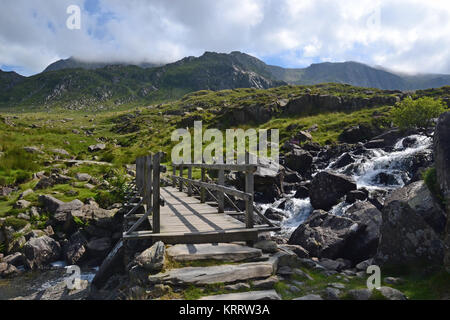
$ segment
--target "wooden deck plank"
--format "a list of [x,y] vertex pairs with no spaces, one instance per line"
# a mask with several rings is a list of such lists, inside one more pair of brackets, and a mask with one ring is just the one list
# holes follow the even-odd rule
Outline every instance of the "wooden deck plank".
[[186,243],[187,244],[244,241],[256,241],[259,232],[275,230],[264,226],[252,228],[246,228],[245,224],[231,216],[238,214],[236,211],[229,211],[222,213],[218,213],[218,208],[205,203],[201,203],[200,199],[180,191],[172,187],[160,187],[160,193],[165,201],[165,206],[160,207],[160,230],[158,234],[151,231],[136,231],[124,236],[124,240],[133,239],[151,239],[154,241],[160,240],[168,244]]

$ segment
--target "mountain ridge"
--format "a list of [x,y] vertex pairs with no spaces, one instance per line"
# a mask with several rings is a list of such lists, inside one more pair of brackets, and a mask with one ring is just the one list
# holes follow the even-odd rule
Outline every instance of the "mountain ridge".
[[175,62],[159,66],[151,64],[134,65],[125,62],[111,64],[98,62],[94,63],[85,62],[72,58],[58,61],[48,66],[44,72],[28,77],[24,77],[14,72],[0,72],[0,108],[32,107],[60,105],[70,109],[82,109],[87,106],[99,105],[115,106],[133,102],[140,103],[156,103],[179,98],[190,92],[205,90],[217,91],[227,89],[248,88],[265,89],[285,85],[312,85],[322,83],[335,83],[348,84],[361,87],[404,91],[440,87],[450,84],[450,75],[429,74],[421,75],[401,75],[353,61],[335,63],[331,62],[317,63],[305,68],[284,68],[267,64],[256,57],[237,51],[227,54],[208,51],[198,57],[186,57]]
[[[172,63],[165,65],[174,65],[212,55],[223,58],[227,56],[233,58],[250,71],[257,73],[267,79],[285,82],[289,84],[309,85],[330,82],[343,83],[358,86],[390,90],[411,90],[426,89],[435,87],[439,87],[450,84],[450,75],[446,74],[434,74],[424,73],[415,75],[393,71],[381,66],[375,67],[356,61],[314,63],[307,67],[303,68],[284,68],[279,66],[267,64],[261,60],[248,54],[237,51],[233,51],[228,54],[222,53],[218,53],[206,51],[201,57],[187,57]],[[112,65],[119,65],[124,66],[135,65],[145,69],[164,66],[163,64],[117,62],[113,63],[101,62],[88,63],[72,57],[65,60],[59,60],[49,65],[43,72],[75,68],[81,68],[91,70],[99,69]]]

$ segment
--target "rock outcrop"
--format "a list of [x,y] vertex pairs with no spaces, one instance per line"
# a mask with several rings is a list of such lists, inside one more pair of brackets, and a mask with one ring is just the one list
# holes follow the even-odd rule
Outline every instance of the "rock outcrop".
[[437,180],[441,191],[446,201],[447,223],[444,242],[446,247],[444,262],[446,268],[450,273],[450,112],[446,112],[439,117],[434,135],[434,147],[435,161]]
[[33,270],[38,269],[42,269],[50,263],[58,260],[60,256],[61,252],[61,248],[58,242],[51,238],[47,236],[43,236],[38,238],[31,238],[24,246],[23,251],[25,258],[25,263],[28,268]]
[[322,210],[315,210],[308,219],[293,232],[288,242],[293,245],[299,245],[308,251],[311,256],[335,259],[343,256],[346,245],[356,234],[362,231],[361,226],[357,223],[349,218],[337,216],[326,212]]
[[326,171],[323,171],[316,174],[311,183],[310,193],[311,205],[316,209],[330,210],[332,206],[336,205],[342,197],[346,195],[349,191],[357,189],[356,183],[351,178],[344,175]]

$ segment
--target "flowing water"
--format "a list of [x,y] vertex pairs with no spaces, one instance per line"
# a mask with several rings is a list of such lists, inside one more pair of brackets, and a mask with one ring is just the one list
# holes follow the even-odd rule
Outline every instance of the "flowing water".
[[[421,135],[412,135],[397,141],[392,150],[388,151],[381,149],[370,149],[362,153],[350,153],[355,160],[350,164],[338,169],[333,169],[339,158],[333,159],[325,170],[331,170],[352,177],[356,182],[358,188],[366,188],[370,193],[390,191],[404,186],[412,177],[411,172],[418,156],[425,158],[432,156],[432,138]],[[261,204],[260,206],[263,212],[268,208],[282,213],[286,217],[280,222],[281,229],[281,235],[288,237],[302,223],[307,219],[313,210],[309,198],[305,199],[299,199],[293,198],[294,192],[286,197],[277,201],[272,204]],[[344,201],[331,208],[330,212],[339,215],[345,212],[352,205]],[[277,209],[278,205],[286,199],[285,209]],[[403,144],[406,138],[408,143]]]
[[[47,270],[29,272],[25,272],[18,276],[11,279],[0,279],[0,300],[5,300],[20,297],[26,297],[35,294],[42,293],[50,289],[58,288],[58,285],[65,282],[66,278],[71,275],[66,272],[67,264],[63,261],[58,261],[51,264],[51,268]],[[99,267],[94,268],[85,269],[81,269],[80,280],[86,280],[91,283]],[[23,266],[18,268],[24,271]],[[63,289],[64,285],[59,287]]]

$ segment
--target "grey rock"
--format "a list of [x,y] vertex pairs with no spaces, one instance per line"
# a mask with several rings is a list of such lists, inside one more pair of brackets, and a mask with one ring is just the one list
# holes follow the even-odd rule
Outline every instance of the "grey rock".
[[396,277],[386,277],[385,276],[384,281],[386,284],[396,285],[404,283],[404,280],[402,278]]
[[350,299],[357,300],[368,300],[371,298],[372,294],[372,292],[368,289],[353,289],[348,291],[348,295]]
[[269,240],[261,240],[263,241],[259,241],[254,244],[254,248],[260,249],[265,253],[273,253],[277,252],[278,248],[277,244],[275,241]]
[[32,189],[28,189],[24,191],[19,195],[19,199],[23,199],[34,192]]
[[355,266],[356,269],[360,271],[366,271],[369,266],[373,264],[373,259],[371,258],[368,259],[363,261],[359,263]]
[[337,283],[332,283],[328,284],[329,286],[330,287],[342,290],[345,289],[345,285],[341,283],[335,282]]
[[159,272],[163,269],[165,258],[165,251],[164,242],[158,241],[152,246],[144,251],[136,257],[132,263],[137,266],[147,271],[152,273]]
[[282,300],[275,290],[265,290],[263,291],[253,291],[238,293],[225,294],[209,296],[200,298],[199,300],[238,300],[242,301],[253,300]]
[[88,151],[91,152],[95,152],[103,150],[106,148],[106,145],[102,143],[99,144],[93,145],[92,145],[88,147]]
[[284,277],[288,277],[292,276],[293,272],[293,270],[288,266],[282,266],[277,270],[277,274],[282,276]]
[[405,294],[398,290],[390,287],[386,287],[384,286],[378,289],[374,289],[380,292],[382,296],[389,300],[407,300],[407,298]]
[[278,282],[279,282],[279,280],[277,276],[272,276],[266,279],[253,281],[252,283],[252,287],[255,289],[262,290],[269,289],[273,289],[275,284]]
[[294,285],[289,285],[288,283],[287,288],[290,292],[291,292],[295,294],[296,293],[302,292],[301,291],[301,289]]
[[293,269],[293,274],[297,277],[303,279],[312,281],[314,279],[311,276],[302,270],[297,268]]
[[76,173],[75,178],[76,179],[79,181],[85,182],[86,180],[86,182],[92,179],[92,176],[88,175],[90,174],[84,173]]
[[223,288],[226,290],[234,291],[245,290],[250,289],[250,285],[246,283],[238,283],[234,284],[227,285]]
[[339,300],[340,298],[341,291],[339,289],[331,287],[327,287],[325,290],[323,295],[326,300]]
[[152,283],[181,284],[204,285],[218,283],[222,283],[226,284],[235,282],[266,278],[272,275],[274,270],[274,266],[272,262],[254,262],[250,263],[247,263],[235,265],[224,265],[205,267],[188,267],[169,270],[166,272],[149,276],[148,281]]
[[23,265],[24,259],[23,254],[19,252],[17,252],[15,253],[4,257],[2,262],[5,262],[16,267],[18,267],[21,265]]
[[108,252],[111,247],[111,239],[108,237],[102,237],[104,238],[99,238],[90,240],[87,244],[87,248],[89,252],[89,255],[93,257],[97,257],[104,258]]
[[447,218],[446,229],[444,233],[444,241],[446,248],[444,255],[444,265],[449,273],[450,271],[450,164],[450,112],[446,112],[439,116],[434,135],[434,150],[436,173],[437,181],[446,203]]
[[352,235],[351,239],[349,239],[342,257],[346,258],[355,263],[368,259],[376,254],[380,236],[380,230],[382,222],[382,214],[372,203],[365,201],[367,202],[358,202],[349,207],[343,216],[348,218],[358,223],[361,229],[357,234]]
[[310,171],[311,165],[313,161],[313,156],[307,151],[300,149],[293,149],[293,150],[285,155],[286,163],[287,167],[300,173],[300,174],[304,174]]
[[282,245],[278,245],[279,248],[283,250],[287,250],[292,252],[296,254],[299,258],[309,258],[309,252],[305,249],[299,245],[292,245],[284,244]]
[[294,300],[323,300],[321,296],[316,294],[310,294],[297,298],[291,299]]
[[422,179],[421,181],[414,182],[402,188],[397,189],[390,193],[386,199],[384,205],[388,206],[391,201],[401,201],[406,203],[415,211],[417,215],[421,216],[426,223],[438,234],[443,234],[446,222],[446,217],[445,213],[435,201],[434,202],[433,196]]
[[390,202],[383,209],[380,241],[375,259],[375,263],[381,265],[407,265],[425,262],[440,265],[442,265],[444,252],[444,244],[440,238],[431,227],[427,224],[423,218],[404,201],[395,200]]
[[17,218],[29,221],[31,219],[29,215],[25,213],[19,213],[17,216]]
[[33,146],[26,146],[28,147],[23,147],[24,150],[29,153],[38,154],[43,154],[44,152],[37,147]]
[[310,194],[311,205],[316,209],[330,210],[332,206],[338,203],[341,198],[346,195],[349,191],[357,189],[356,183],[352,178],[339,174],[326,171],[321,171],[315,175],[311,183]]
[[41,269],[50,263],[58,260],[60,256],[61,252],[61,248],[58,242],[51,238],[47,236],[43,236],[38,238],[32,238],[24,244],[23,253],[25,257],[25,263],[28,268],[33,270],[37,269]]
[[52,152],[58,154],[66,156],[70,156],[70,155],[66,150],[62,149],[61,149],[55,148],[57,149],[51,149]]
[[68,246],[64,250],[65,259],[69,265],[76,265],[83,261],[86,257],[87,250],[86,246],[88,242],[84,235],[78,231],[71,236]]
[[0,278],[8,278],[13,277],[19,274],[20,272],[14,265],[6,263],[7,262],[1,262],[0,265]]
[[49,213],[53,214],[62,206],[64,202],[53,197],[54,196],[46,195],[42,195],[40,196],[39,197],[39,202],[41,203],[43,210],[44,210]]
[[167,251],[168,256],[176,261],[214,260],[227,261],[232,261],[236,262],[239,261],[256,259],[262,257],[262,251],[255,244],[255,248],[253,248],[241,245],[228,243],[220,243],[218,244],[180,244],[169,247]]
[[288,242],[290,244],[300,245],[308,251],[311,256],[334,259],[345,256],[345,250],[347,245],[356,235],[364,230],[358,223],[348,218],[338,216],[319,210],[315,210],[306,221],[297,228],[292,234]]
[[14,208],[19,209],[25,209],[31,206],[31,202],[24,200],[19,200],[14,204]]

